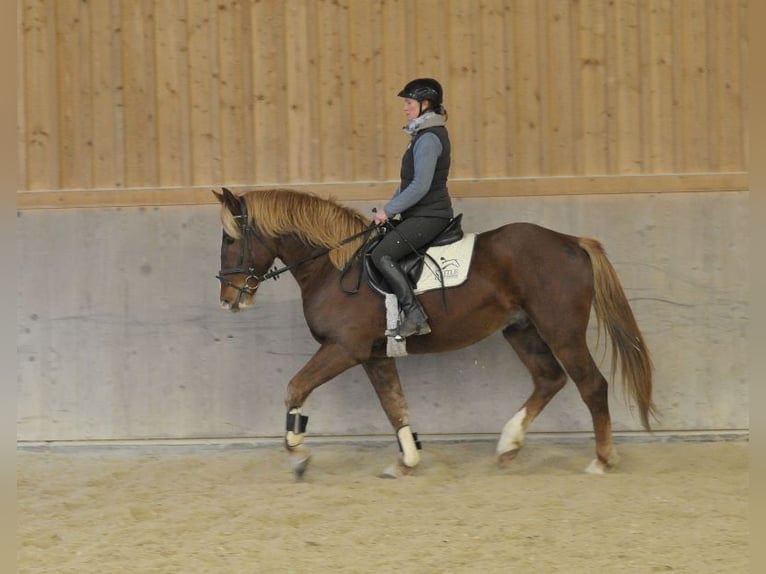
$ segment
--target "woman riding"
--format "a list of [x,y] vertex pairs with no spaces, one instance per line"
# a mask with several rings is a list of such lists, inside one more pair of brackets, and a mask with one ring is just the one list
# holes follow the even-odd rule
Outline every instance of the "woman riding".
[[450,141],[446,127],[447,113],[442,104],[443,90],[438,81],[430,78],[422,78],[410,81],[398,94],[404,101],[404,111],[408,122],[403,129],[412,137],[401,162],[401,183],[390,201],[374,215],[374,222],[381,226],[399,214],[401,221],[387,232],[371,254],[371,259],[398,299],[403,316],[399,323],[398,336],[423,335],[431,332],[425,312],[415,296],[413,289],[398,263],[402,257],[427,245],[445,228],[454,215],[447,185],[450,163]]

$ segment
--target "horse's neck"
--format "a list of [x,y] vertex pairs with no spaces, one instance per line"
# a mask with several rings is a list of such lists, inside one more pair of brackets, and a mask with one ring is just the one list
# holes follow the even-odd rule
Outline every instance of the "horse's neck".
[[316,279],[316,274],[325,268],[327,260],[327,249],[307,245],[296,237],[291,235],[278,237],[277,244],[277,255],[289,270],[302,289]]

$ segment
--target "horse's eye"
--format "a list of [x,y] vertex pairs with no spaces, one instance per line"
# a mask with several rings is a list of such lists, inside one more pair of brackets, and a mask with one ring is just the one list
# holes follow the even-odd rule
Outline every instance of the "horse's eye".
[[226,235],[224,235],[223,240],[226,245],[230,245],[234,243],[235,239],[230,236]]

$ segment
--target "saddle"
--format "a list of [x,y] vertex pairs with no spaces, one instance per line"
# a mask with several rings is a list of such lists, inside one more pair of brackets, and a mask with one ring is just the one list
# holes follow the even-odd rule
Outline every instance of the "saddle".
[[[423,271],[427,248],[449,245],[461,240],[464,235],[461,224],[462,218],[462,213],[451,219],[439,235],[427,245],[421,248],[422,253],[411,253],[397,262],[413,288],[416,287]],[[373,290],[383,295],[391,292],[385,280],[372,262],[370,256],[371,252],[383,238],[379,236],[374,238],[365,246],[364,269],[368,283]]]

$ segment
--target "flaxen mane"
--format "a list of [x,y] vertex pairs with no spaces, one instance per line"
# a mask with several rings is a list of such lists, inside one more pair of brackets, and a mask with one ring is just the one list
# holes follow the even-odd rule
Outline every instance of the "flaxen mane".
[[[312,194],[283,189],[251,190],[242,196],[246,203],[249,222],[259,229],[264,235],[272,237],[283,234],[292,233],[308,244],[332,249],[329,254],[330,261],[339,269],[343,268],[364,240],[362,237],[335,249],[343,240],[363,230],[371,223],[359,213],[339,204],[333,199],[325,199]],[[224,208],[221,214],[221,220],[226,234],[236,238],[240,237],[239,226],[228,210]]]

